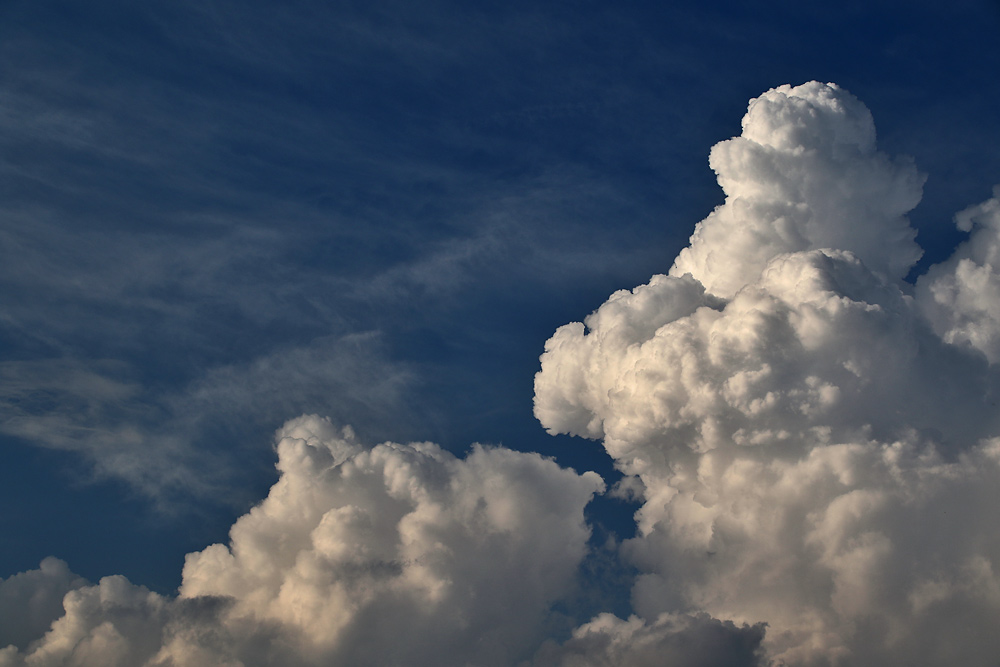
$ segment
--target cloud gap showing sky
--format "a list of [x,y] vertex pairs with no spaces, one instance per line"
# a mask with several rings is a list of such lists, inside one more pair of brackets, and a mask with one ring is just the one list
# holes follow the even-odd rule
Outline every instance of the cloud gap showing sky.
[[[276,434],[279,478],[266,497],[233,524],[227,544],[214,544],[187,555],[177,596],[157,594],[119,575],[88,583],[55,557],[0,583],[0,666],[195,665],[443,664],[504,665],[747,665],[988,664],[1000,651],[1000,536],[1000,419],[996,411],[1000,327],[1000,190],[955,217],[968,240],[911,284],[905,280],[922,253],[907,216],[920,200],[925,178],[913,161],[879,151],[871,114],[862,102],[834,83],[775,87],[750,101],[740,136],[716,144],[709,157],[726,200],[696,226],[687,247],[645,285],[617,292],[583,321],[563,325],[546,341],[535,383],[534,414],[547,431],[599,440],[623,476],[611,487],[593,471],[578,472],[535,453],[478,444],[459,456],[429,442],[367,444],[349,427],[309,413],[288,421]],[[593,584],[579,574],[597,557],[615,559],[633,572],[630,614],[574,606]],[[635,537],[596,546],[584,509],[600,493],[637,502]]]

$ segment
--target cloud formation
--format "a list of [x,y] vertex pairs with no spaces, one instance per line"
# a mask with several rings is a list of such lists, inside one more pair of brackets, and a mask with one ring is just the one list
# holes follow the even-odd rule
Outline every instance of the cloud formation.
[[960,231],[971,232],[971,237],[957,249],[950,259],[930,269],[917,283],[917,297],[924,313],[943,340],[956,345],[970,347],[984,354],[991,365],[1000,360],[1000,241],[1000,184],[994,188],[994,197],[979,205],[968,208],[955,216]]
[[1000,648],[991,629],[1000,614],[1000,543],[994,538],[1000,463],[996,372],[985,362],[997,359],[997,201],[993,199],[958,216],[960,227],[974,234],[955,256],[920,279],[915,299],[902,279],[921,254],[904,214],[918,202],[923,178],[908,160],[891,159],[876,150],[870,113],[857,99],[835,85],[812,82],[795,88],[783,85],[751,101],[740,136],[715,146],[710,161],[727,196],[725,203],[700,223],[670,271],[631,291],[619,291],[583,322],[564,326],[548,341],[536,381],[535,413],[547,430],[601,439],[633,488],[642,488],[637,537],[623,545],[624,556],[641,571],[633,589],[634,610],[650,625],[663,613],[703,612],[739,623],[768,623],[765,647],[775,664],[980,664]]
[[711,292],[728,298],[755,281],[769,261],[780,254],[819,248],[833,248],[852,252],[874,271],[892,279],[901,279],[922,254],[905,214],[918,204],[924,179],[909,159],[892,159],[875,149],[875,128],[870,112],[860,101],[835,86],[813,82],[798,87],[780,86],[752,100],[742,122],[742,135],[715,145],[710,153],[710,163],[726,196],[726,202],[696,226],[689,247],[682,250],[670,271],[671,276],[690,274]]
[[[3,591],[22,589],[28,580],[58,581],[47,588],[76,588],[64,597],[65,613],[46,635],[27,647],[21,632],[0,657],[1,665],[109,665],[440,664],[440,655],[450,655],[456,664],[509,665],[530,655],[540,642],[569,623],[552,606],[576,590],[578,565],[585,555],[590,533],[582,509],[605,485],[595,473],[577,474],[535,454],[476,445],[462,460],[429,443],[361,445],[349,429],[337,431],[328,420],[306,415],[286,424],[277,435],[280,478],[266,499],[232,526],[230,545],[217,544],[187,556],[179,598],[162,597],[119,576],[103,578],[95,587],[66,582],[65,564],[46,560],[41,570],[18,575],[3,583]],[[14,594],[12,605],[25,596]]]
[[307,414],[278,431],[278,481],[264,500],[233,525],[229,541],[188,555],[178,597],[161,596],[116,575],[88,585],[56,559],[0,583],[0,620],[29,604],[30,614],[3,628],[0,667],[87,665],[242,665],[452,664],[540,666],[986,664],[1000,653],[1000,536],[1000,422],[996,409],[1000,347],[1000,194],[956,217],[970,239],[911,286],[903,280],[921,253],[905,215],[920,199],[923,177],[911,162],[878,152],[871,115],[861,102],[834,84],[774,88],[751,102],[740,136],[715,146],[710,157],[727,200],[702,222],[667,274],[615,294],[584,321],[564,325],[547,341],[535,385],[535,414],[547,430],[599,439],[625,476],[614,492],[638,498],[637,535],[621,544],[620,557],[637,570],[629,619],[604,612],[581,624],[570,608],[591,537],[583,508],[605,484],[594,472],[577,473],[532,453],[476,445],[461,459],[430,443],[362,445],[351,430]]
[[765,631],[764,624],[738,627],[731,622],[722,622],[705,614],[687,615],[661,614],[653,623],[647,623],[635,615],[624,621],[611,614],[603,613],[573,631],[572,637],[561,645],[550,643],[544,646],[536,656],[535,665],[547,667],[657,667],[665,665],[672,667],[685,667],[737,665],[748,666],[759,664],[759,647]]
[[64,596],[69,592],[86,586],[88,582],[72,573],[64,561],[50,557],[43,560],[37,570],[16,574],[0,582],[0,645],[6,647],[10,645],[23,649],[33,640],[43,635],[48,629],[53,620],[62,615],[63,609],[62,605]]
[[[240,498],[261,447],[238,436],[278,423],[306,406],[326,406],[333,397],[338,397],[331,416],[367,426],[390,409],[399,420],[408,413],[399,397],[414,384],[414,375],[404,364],[387,360],[381,337],[374,333],[320,337],[304,345],[277,350],[246,363],[234,363],[205,370],[197,380],[171,392],[144,387],[136,378],[138,370],[128,363],[112,360],[14,360],[0,362],[0,433],[50,449],[81,453],[99,478],[124,480],[168,512],[192,500],[250,503],[256,498]],[[392,430],[388,420],[382,419],[383,429]]]

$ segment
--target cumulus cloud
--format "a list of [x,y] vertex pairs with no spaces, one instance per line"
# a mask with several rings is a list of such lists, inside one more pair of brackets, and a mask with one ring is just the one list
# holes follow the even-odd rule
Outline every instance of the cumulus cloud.
[[611,614],[605,613],[574,630],[572,637],[562,645],[548,644],[539,651],[535,665],[549,667],[659,667],[665,665],[672,667],[694,667],[734,665],[748,666],[760,664],[759,646],[764,633],[764,625],[736,627],[733,623],[720,621],[705,614],[689,615],[663,614],[650,624],[635,616],[623,620]]
[[[251,438],[255,432],[266,432],[299,409],[336,403],[331,416],[383,437],[399,427],[384,415],[389,412],[400,422],[411,416],[400,397],[414,384],[414,374],[403,364],[388,360],[380,335],[371,333],[319,337],[303,345],[276,350],[245,363],[237,363],[206,369],[198,379],[173,392],[150,390],[137,381],[138,368],[116,360],[15,360],[0,362],[0,432],[46,448],[80,453],[98,477],[123,479],[165,509],[175,511],[178,498],[249,503],[256,498],[240,498],[240,490],[257,460],[247,450],[263,451]],[[220,432],[229,435],[228,442],[219,438]]]
[[996,199],[959,215],[959,226],[974,233],[956,255],[921,279],[914,298],[902,279],[921,254],[905,215],[919,200],[923,178],[909,160],[890,158],[876,150],[872,116],[858,100],[836,85],[812,82],[799,87],[781,86],[751,101],[740,136],[715,146],[710,157],[727,200],[700,224],[668,273],[630,291],[619,291],[583,322],[564,326],[548,341],[536,381],[535,413],[547,430],[598,438],[642,495],[637,536],[622,547],[625,557],[641,571],[633,588],[633,607],[649,629],[666,613],[701,612],[742,624],[768,623],[764,644],[774,664],[981,664],[1000,650],[992,628],[1000,616],[1000,542],[994,538],[1000,474],[996,372],[981,358],[998,359],[996,246],[998,223]]
[[874,270],[891,278],[902,278],[922,253],[915,241],[916,234],[904,216],[920,201],[924,178],[909,159],[892,159],[875,149],[875,127],[868,109],[858,100],[835,85],[813,82],[793,88],[785,84],[750,101],[741,136],[714,145],[709,160],[726,195],[726,202],[696,226],[689,248],[682,249],[670,273],[671,277],[689,273],[713,293],[728,297],[755,280],[769,260],[779,254],[819,248],[835,248],[852,252]]
[[[65,612],[45,635],[26,647],[22,637],[0,655],[2,665],[106,665],[440,664],[442,654],[457,664],[509,665],[530,655],[544,638],[564,628],[568,621],[552,607],[577,587],[577,567],[585,555],[590,533],[582,509],[604,484],[594,472],[580,475],[536,454],[476,446],[461,460],[430,443],[361,445],[349,428],[338,432],[328,420],[307,416],[288,422],[278,434],[279,479],[266,499],[234,524],[229,545],[216,544],[187,557],[178,598],[160,596],[117,576],[68,592],[63,602]],[[63,570],[46,561],[40,570],[18,578],[67,577]],[[3,588],[23,586],[15,576]]]
[[43,560],[38,569],[13,575],[5,580],[0,580],[0,646],[5,647],[11,645],[23,649],[32,640],[44,634],[55,619],[62,615],[63,610],[62,603],[64,596],[69,592],[88,585],[86,580],[73,574],[66,563],[58,559],[50,557]]
[[936,332],[947,342],[973,348],[983,353],[991,364],[1000,361],[1000,184],[994,188],[994,197],[981,204],[967,209],[955,217],[960,230],[972,233],[968,241],[961,245],[949,260],[930,269],[917,283],[917,298]]
[[278,481],[264,500],[234,524],[229,541],[187,556],[178,597],[161,596],[116,575],[91,586],[54,558],[0,584],[1,637],[0,666],[464,664],[540,666],[990,664],[1000,652],[1000,422],[996,407],[1000,350],[1000,195],[957,216],[969,240],[912,286],[902,281],[921,254],[905,215],[919,201],[923,178],[910,161],[878,152],[871,115],[861,102],[836,85],[814,83],[776,88],[751,101],[740,136],[715,146],[710,157],[727,201],[702,221],[668,273],[614,295],[584,321],[564,325],[547,341],[535,385],[535,414],[548,431],[600,439],[625,476],[612,493],[639,501],[636,536],[621,543],[620,558],[636,571],[629,619],[604,612],[579,626],[572,610],[590,535],[583,508],[605,485],[595,473],[577,474],[533,453],[476,445],[461,459],[430,443],[362,445],[354,434],[314,415],[291,420],[278,433]]

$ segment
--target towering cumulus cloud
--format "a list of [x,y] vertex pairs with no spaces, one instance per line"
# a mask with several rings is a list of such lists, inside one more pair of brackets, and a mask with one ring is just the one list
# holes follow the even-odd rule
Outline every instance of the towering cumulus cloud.
[[90,585],[53,558],[0,584],[0,667],[341,665],[742,666],[994,665],[1000,647],[1000,372],[1000,196],[957,215],[968,241],[911,286],[903,280],[921,254],[906,215],[920,200],[923,178],[911,162],[877,152],[872,117],[860,102],[838,86],[814,83],[771,90],[751,102],[740,136],[715,146],[710,157],[727,199],[700,224],[668,273],[613,296],[583,322],[564,325],[547,341],[535,385],[535,413],[547,430],[599,439],[626,476],[617,490],[639,498],[636,536],[622,543],[619,557],[636,572],[629,619],[606,613],[576,619],[572,600],[594,599],[578,589],[590,534],[583,508],[605,485],[595,473],[577,474],[535,454],[476,445],[461,459],[430,443],[361,445],[352,433],[313,415],[291,420],[278,432],[278,481],[263,501],[233,525],[229,541],[188,555],[178,597],[162,596],[115,576]]
[[619,291],[583,322],[564,326],[547,342],[536,384],[535,413],[547,430],[601,439],[644,502],[637,513],[638,535],[624,545],[624,556],[641,571],[633,589],[633,606],[650,634],[665,613],[698,612],[738,623],[768,623],[764,644],[769,659],[778,665],[985,664],[1000,654],[1000,523],[1000,432],[995,361],[1000,358],[1000,221],[996,199],[959,215],[959,226],[974,233],[954,257],[920,279],[915,298],[902,279],[921,254],[905,215],[920,199],[923,178],[909,161],[891,159],[876,150],[871,115],[857,99],[833,84],[810,83],[797,87],[781,86],[751,101],[741,136],[715,146],[710,161],[726,194],[726,202],[701,222],[669,272],[631,291]]

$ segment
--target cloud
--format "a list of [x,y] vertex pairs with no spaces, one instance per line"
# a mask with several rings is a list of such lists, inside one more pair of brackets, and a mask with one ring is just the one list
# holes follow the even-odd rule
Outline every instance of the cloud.
[[[64,599],[65,613],[46,635],[24,650],[7,649],[0,664],[60,665],[273,664],[438,664],[445,653],[457,664],[508,665],[529,656],[544,638],[563,629],[568,621],[553,606],[576,590],[578,567],[586,553],[590,533],[582,509],[604,483],[595,473],[577,474],[537,455],[475,445],[462,460],[430,443],[361,445],[349,429],[337,431],[328,420],[306,415],[286,424],[278,434],[279,479],[266,499],[234,524],[229,545],[217,544],[187,556],[179,598],[163,597],[115,576],[70,592]],[[5,588],[43,576],[33,571],[8,580]],[[262,641],[269,647],[258,655]]]
[[[141,371],[128,363],[111,360],[77,360],[70,358],[0,362],[0,432],[46,448],[81,454],[98,477],[124,480],[168,510],[195,498],[243,503],[254,499],[239,497],[239,488],[250,472],[265,450],[250,438],[300,408],[328,409],[336,419],[354,418],[368,435],[386,436],[395,426],[383,416],[390,411],[401,420],[408,416],[399,395],[415,381],[412,373],[403,364],[388,361],[381,338],[374,333],[319,337],[306,344],[273,350],[252,360],[209,368],[187,385],[170,391],[145,387],[135,379]],[[206,441],[215,438],[212,448],[203,446]]]
[[13,575],[5,580],[0,580],[0,646],[12,645],[21,649],[26,648],[29,642],[45,633],[53,621],[63,613],[62,600],[67,593],[88,585],[87,581],[73,574],[66,563],[50,556],[41,562],[39,569]]
[[947,261],[933,267],[917,281],[917,298],[925,314],[938,334],[947,342],[972,348],[984,354],[990,363],[1000,362],[1000,185],[994,188],[994,197],[981,204],[962,211],[955,217],[959,230],[973,234]]
[[769,260],[779,254],[819,248],[834,248],[853,252],[873,270],[891,279],[901,279],[922,253],[914,240],[916,233],[904,216],[919,202],[924,178],[907,158],[891,159],[875,149],[875,128],[870,113],[860,101],[836,86],[813,82],[798,87],[780,86],[750,101],[741,136],[716,144],[710,153],[710,163],[726,196],[726,202],[696,226],[689,247],[682,250],[670,271],[671,276],[691,275],[713,293],[727,298],[754,281]]
[[[958,214],[969,241],[912,286],[902,281],[921,254],[905,215],[918,202],[923,179],[911,162],[879,153],[870,114],[861,102],[836,85],[814,83],[776,88],[751,101],[741,136],[716,146],[711,159],[728,199],[701,223],[667,275],[613,295],[584,321],[564,325],[547,341],[535,385],[535,414],[548,431],[599,439],[626,476],[613,493],[639,500],[636,536],[621,543],[620,557],[636,571],[629,619],[602,612],[580,626],[568,604],[581,598],[579,572],[591,547],[583,508],[605,485],[594,472],[578,474],[536,454],[476,445],[461,459],[431,443],[363,445],[352,431],[310,414],[290,421],[278,433],[278,480],[266,498],[232,526],[230,541],[187,555],[178,597],[161,596],[115,575],[89,586],[54,559],[0,584],[0,614],[5,618],[30,598],[38,611],[5,635],[0,666],[401,664],[552,665],[719,665],[988,664],[1000,651],[1000,536],[1000,437],[997,311],[997,198]],[[85,404],[90,386],[111,401],[135,391],[127,381],[102,383],[92,370],[68,364],[52,374],[76,378],[65,391]],[[250,369],[203,382],[203,400],[226,404],[225,387],[273,376]],[[20,367],[8,366],[2,387],[7,395],[18,392]],[[292,355],[290,365],[308,367],[315,357]]]
[[[56,19],[42,11],[31,19],[46,27],[3,42],[10,55],[2,61],[12,93],[0,101],[0,147],[12,185],[0,206],[0,288],[6,296],[0,319],[0,342],[8,352],[0,370],[0,434],[37,446],[78,452],[69,466],[124,481],[142,493],[184,511],[183,492],[223,502],[250,485],[243,482],[269,463],[265,446],[256,457],[242,455],[291,415],[319,410],[375,439],[445,438],[433,428],[455,412],[402,387],[470,371],[465,359],[437,358],[425,338],[447,335],[451,349],[480,346],[512,320],[482,303],[532,296],[542,304],[585,269],[593,276],[623,275],[621,257],[641,255],[634,240],[609,250],[618,235],[603,224],[606,217],[636,210],[618,185],[598,182],[600,175],[583,167],[547,166],[498,175],[493,167],[456,166],[451,159],[475,146],[500,147],[457,126],[430,137],[423,132],[385,133],[386,124],[357,109],[303,104],[280,96],[249,96],[201,61],[231,39],[196,39],[200,26],[229,35],[242,18],[274,45],[288,37],[270,12],[239,11],[221,24],[178,24],[161,15],[167,48],[127,50],[135,35],[126,30],[101,44],[122,55],[111,64],[88,48],[71,48],[72,57],[37,58],[54,47],[41,38]],[[189,53],[200,84],[165,83],[145,69],[168,53]],[[316,44],[331,58],[347,47],[325,38]],[[274,62],[283,82],[302,63]],[[322,82],[338,91],[337,77],[357,77],[339,68]],[[317,25],[292,13],[283,17],[313,33]],[[100,29],[126,25],[127,16],[105,23],[96,7]],[[364,57],[356,64],[372,76],[380,65]],[[609,242],[596,252],[589,242],[596,234]],[[579,242],[555,242],[566,228]],[[223,469],[233,474],[229,480],[204,476]],[[153,19],[159,10],[142,8],[134,14]],[[193,5],[178,12],[201,14],[205,8]],[[238,460],[227,459],[222,450],[240,450]],[[536,346],[535,335],[518,340]]]
[[637,537],[624,543],[623,554],[640,572],[632,591],[633,607],[649,627],[664,613],[702,612],[741,624],[768,623],[764,646],[777,664],[981,664],[1000,649],[991,630],[1000,614],[1000,542],[993,539],[1000,467],[996,402],[999,378],[988,363],[997,353],[996,199],[959,215],[959,225],[974,234],[952,259],[930,270],[915,290],[901,281],[921,254],[904,214],[918,202],[922,178],[908,159],[891,159],[876,150],[870,113],[857,99],[835,85],[812,82],[799,87],[781,86],[751,101],[740,136],[715,146],[710,161],[728,198],[701,223],[667,275],[614,295],[583,322],[562,326],[547,343],[536,380],[535,414],[549,431],[598,438],[642,495]]
[[737,627],[732,622],[723,622],[705,615],[662,615],[649,624],[634,615],[625,622],[611,614],[603,614],[574,630],[572,638],[561,645],[550,644],[542,648],[536,658],[536,665],[567,667],[652,667],[666,665],[671,667],[720,666],[748,666],[760,664],[759,646],[765,629],[763,625]]

